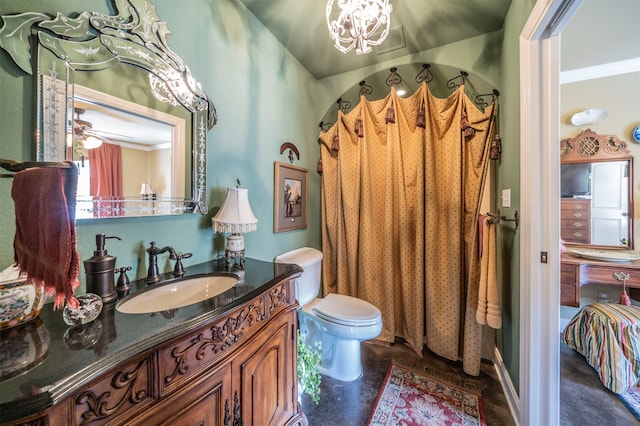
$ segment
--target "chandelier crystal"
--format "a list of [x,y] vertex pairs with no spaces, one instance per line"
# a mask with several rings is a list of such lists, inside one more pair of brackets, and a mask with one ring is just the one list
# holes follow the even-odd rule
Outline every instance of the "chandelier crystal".
[[[386,39],[389,30],[392,7],[387,0],[328,0],[326,8],[326,18],[330,36],[335,42],[335,47],[344,54],[355,48],[357,55],[366,54],[372,50],[370,45],[379,45]],[[336,2],[337,8],[333,9]]]

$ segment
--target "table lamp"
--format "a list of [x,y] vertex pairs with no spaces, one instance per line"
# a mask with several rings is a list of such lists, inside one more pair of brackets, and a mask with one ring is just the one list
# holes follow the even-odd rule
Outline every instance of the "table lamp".
[[244,268],[245,247],[242,233],[252,232],[256,230],[258,221],[251,210],[248,197],[248,190],[244,188],[227,188],[226,198],[221,208],[212,220],[213,228],[215,232],[227,233],[232,234],[227,237],[225,253],[225,259],[228,267],[232,258],[238,258],[240,262],[239,268]]
[[142,183],[141,187],[140,194],[144,200],[155,199],[155,193],[152,188],[151,184],[144,182],[146,183]]

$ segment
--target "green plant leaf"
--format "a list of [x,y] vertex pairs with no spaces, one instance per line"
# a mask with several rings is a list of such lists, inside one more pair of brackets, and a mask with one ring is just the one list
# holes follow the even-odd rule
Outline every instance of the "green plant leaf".
[[298,343],[297,347],[298,357],[298,364],[297,368],[298,376],[298,380],[301,385],[302,392],[308,394],[316,405],[319,401],[320,387],[322,377],[320,373],[321,353],[321,345],[317,340],[314,344],[315,348],[305,344],[303,335],[298,330]]
[[24,71],[31,75],[33,74],[31,63],[31,54],[29,40],[31,33],[31,27],[35,24],[49,18],[48,15],[35,12],[27,12],[22,14],[7,16],[3,16],[4,24],[0,31],[0,47],[7,51],[17,65]]

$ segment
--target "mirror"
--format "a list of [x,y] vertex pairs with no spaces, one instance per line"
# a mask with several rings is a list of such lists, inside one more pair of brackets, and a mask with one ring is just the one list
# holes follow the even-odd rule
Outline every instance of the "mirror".
[[[191,181],[185,177],[186,164],[191,164],[185,146],[187,117],[181,117],[181,111],[167,113],[76,84],[73,88],[73,133],[67,136],[67,150],[69,157],[75,161],[79,169],[76,219],[152,214],[156,215],[165,208],[172,207],[166,214],[181,213],[178,209],[187,194],[191,194]],[[91,184],[91,175],[99,175],[101,182],[120,182],[122,198],[128,200],[123,209],[109,209],[115,197],[107,193],[113,186]],[[103,155],[109,159],[109,167],[99,168]],[[106,201],[97,208],[97,199]],[[113,145],[117,146],[116,155],[112,155]],[[106,71],[90,73],[98,76]],[[166,200],[177,200],[168,204]]]
[[[0,30],[0,45],[25,72],[31,74],[29,35],[35,34],[38,42],[36,51],[37,105],[37,161],[57,161],[72,160],[78,164],[81,172],[80,185],[85,180],[83,166],[98,149],[86,144],[93,142],[119,147],[121,162],[117,167],[114,160],[106,161],[106,169],[121,169],[122,192],[94,194],[91,188],[85,197],[79,192],[77,217],[113,217],[207,212],[206,187],[206,160],[207,132],[217,121],[215,108],[181,59],[166,45],[170,34],[165,22],[160,21],[152,4],[147,0],[114,0],[115,16],[93,12],[83,12],[73,18],[59,14],[54,18],[42,13],[32,12],[2,17],[5,24]],[[116,122],[102,121],[105,116],[127,121],[139,130],[134,133]],[[164,129],[164,134],[146,134],[155,126]]]
[[633,192],[631,182],[633,182],[633,158],[625,142],[612,135],[600,135],[588,129],[574,138],[561,140],[561,238],[565,241],[565,245],[576,245],[612,249],[633,249]]

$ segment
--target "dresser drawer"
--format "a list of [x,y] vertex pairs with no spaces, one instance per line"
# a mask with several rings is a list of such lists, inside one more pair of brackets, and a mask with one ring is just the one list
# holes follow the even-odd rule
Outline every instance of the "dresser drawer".
[[575,282],[577,265],[571,264],[561,263],[561,281],[564,282]]
[[590,242],[589,229],[567,229],[561,228],[561,237],[564,241],[569,242],[589,244]]
[[589,230],[589,221],[581,219],[563,219],[561,222],[561,230]]
[[617,267],[613,266],[583,265],[581,271],[581,284],[595,283],[602,284],[609,284],[622,286],[622,282],[617,280],[613,275],[614,273],[621,272],[629,274],[630,278],[625,282],[629,286],[640,287],[640,270],[634,270],[623,266]]
[[589,220],[590,215],[588,210],[568,210],[565,209],[561,210],[561,219],[564,220]]
[[586,199],[569,199],[561,201],[561,209],[580,210],[589,210],[590,200]]

